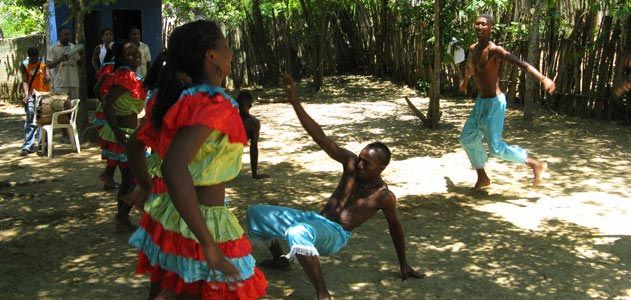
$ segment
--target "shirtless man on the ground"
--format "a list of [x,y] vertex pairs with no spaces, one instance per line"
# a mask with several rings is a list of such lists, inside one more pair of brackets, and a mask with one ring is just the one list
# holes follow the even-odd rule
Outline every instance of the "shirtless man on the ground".
[[[362,150],[358,156],[346,149],[340,147],[323,133],[321,128],[306,112],[298,100],[294,81],[288,75],[283,75],[282,79],[287,88],[287,95],[303,127],[320,147],[332,158],[342,164],[343,174],[337,187],[320,213],[303,211],[279,206],[255,205],[249,207],[246,214],[250,238],[254,241],[271,241],[270,250],[272,254],[272,259],[262,262],[262,266],[286,270],[290,268],[289,259],[296,257],[316,290],[318,299],[330,299],[319,263],[319,255],[332,255],[345,246],[352,230],[362,224],[380,210],[384,213],[396,251],[403,280],[409,277],[421,278],[425,275],[413,269],[406,260],[404,234],[396,213],[396,198],[382,179],[381,174],[390,161],[390,150],[382,143],[371,143]],[[285,256],[278,240],[286,240],[291,248],[289,253]]]
[[485,150],[482,145],[482,140],[486,139],[492,156],[516,163],[523,163],[532,168],[534,175],[534,184],[536,185],[540,182],[542,174],[547,167],[547,163],[539,161],[529,156],[526,150],[514,145],[508,145],[503,141],[502,136],[506,106],[506,99],[499,86],[499,70],[502,59],[519,67],[541,83],[546,92],[552,94],[555,89],[555,83],[541,73],[531,65],[523,61],[500,46],[493,43],[490,39],[494,21],[491,15],[479,15],[475,22],[475,28],[478,42],[470,46],[468,59],[465,71],[465,75],[460,85],[460,90],[466,94],[468,81],[473,75],[478,94],[476,103],[467,120],[461,133],[460,140],[478,176],[474,189],[478,189],[490,185],[491,181],[483,168],[488,158]]

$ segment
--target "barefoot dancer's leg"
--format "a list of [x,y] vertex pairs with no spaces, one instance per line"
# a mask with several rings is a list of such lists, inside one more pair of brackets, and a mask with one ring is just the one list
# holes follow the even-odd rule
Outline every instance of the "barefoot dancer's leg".
[[540,183],[542,174],[546,170],[548,166],[546,162],[539,161],[533,158],[529,157],[527,157],[525,164],[532,168],[534,177],[533,182],[534,185],[536,186]]
[[133,178],[131,172],[128,168],[121,168],[121,184],[118,192],[117,201],[116,227],[118,232],[132,232],[137,228],[130,222],[129,215],[131,210],[133,206],[126,203],[120,200],[121,196],[129,193],[132,186],[132,180]]
[[490,180],[487,175],[484,169],[485,168],[481,168],[476,170],[478,178],[476,183],[474,187],[474,189],[479,189],[486,186],[490,185]]
[[103,172],[99,175],[99,179],[103,184],[103,188],[106,189],[113,189],[118,187],[117,183],[114,180],[114,176],[116,168],[116,164],[111,164],[108,160],[108,162]]
[[485,103],[485,99],[478,98],[475,105],[466,121],[460,136],[460,141],[473,167],[478,172],[478,178],[474,188],[475,189],[490,185],[490,181],[483,168],[488,159],[487,155],[482,142],[484,135],[480,125],[483,111],[486,109]]
[[318,300],[319,299],[330,299],[330,296],[324,280],[319,261],[319,256],[305,255],[297,254],[296,257],[305,272],[316,290]]

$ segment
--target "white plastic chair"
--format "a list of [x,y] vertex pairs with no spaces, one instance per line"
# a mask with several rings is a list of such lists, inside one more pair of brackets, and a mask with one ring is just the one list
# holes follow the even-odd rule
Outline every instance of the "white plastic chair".
[[[52,157],[53,141],[53,131],[56,129],[67,129],[69,133],[70,142],[72,147],[76,149],[77,153],[80,154],[80,147],[77,129],[76,124],[77,112],[80,99],[72,99],[71,102],[71,108],[67,110],[52,113],[52,120],[51,124],[47,125],[40,126],[42,130],[41,134],[44,135],[45,131],[46,139],[41,139],[45,143],[44,145],[47,149],[47,157]],[[70,114],[69,123],[65,124],[58,123],[59,115]]]

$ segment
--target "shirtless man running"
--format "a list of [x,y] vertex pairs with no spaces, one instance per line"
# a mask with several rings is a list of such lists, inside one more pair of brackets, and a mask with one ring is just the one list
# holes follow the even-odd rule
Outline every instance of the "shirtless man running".
[[[318,299],[329,299],[330,296],[325,284],[319,261],[319,255],[333,255],[345,246],[352,230],[373,216],[377,211],[382,210],[385,215],[398,258],[401,274],[404,280],[409,277],[422,278],[424,274],[417,272],[407,263],[405,251],[404,234],[396,213],[396,198],[381,178],[381,174],[390,161],[390,150],[382,143],[371,143],[362,150],[358,156],[346,149],[340,147],[323,133],[321,128],[306,112],[298,100],[294,81],[288,75],[283,75],[282,79],[287,88],[287,95],[303,127],[320,147],[332,158],[343,165],[343,174],[337,187],[320,213],[303,211],[279,206],[255,205],[248,208],[246,215],[249,234],[252,241],[271,241],[272,259],[261,263],[262,266],[285,270],[289,268],[289,259],[296,257],[316,290]],[[291,248],[289,254],[285,255],[277,239],[286,240]]]
[[502,136],[506,106],[506,99],[499,86],[499,70],[501,61],[503,60],[516,65],[543,84],[544,89],[551,94],[555,89],[555,83],[541,73],[531,65],[523,61],[500,46],[493,43],[490,39],[494,21],[492,15],[482,14],[475,20],[475,28],[478,42],[470,46],[468,59],[464,77],[460,84],[460,90],[466,94],[468,81],[473,75],[478,93],[475,105],[466,122],[460,136],[461,143],[473,167],[477,171],[478,179],[473,189],[478,189],[490,185],[491,181],[484,170],[484,166],[488,158],[481,140],[486,139],[490,149],[490,154],[499,158],[516,163],[524,163],[532,169],[534,174],[534,185],[538,184],[544,171],[547,167],[547,163],[539,161],[529,156],[526,150],[514,145],[508,145],[503,141]]

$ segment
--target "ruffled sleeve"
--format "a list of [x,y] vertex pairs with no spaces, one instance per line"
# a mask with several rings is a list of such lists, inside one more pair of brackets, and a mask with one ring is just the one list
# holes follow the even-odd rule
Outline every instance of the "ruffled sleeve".
[[113,86],[118,85],[129,91],[133,98],[144,101],[146,97],[146,91],[142,87],[142,82],[138,80],[135,73],[129,69],[121,67],[115,71],[110,77],[106,79],[101,88],[101,94],[104,95],[108,94],[110,90]]
[[97,81],[101,79],[104,76],[106,76],[110,74],[114,71],[114,65],[112,64],[104,64],[99,70],[97,74]]
[[232,105],[231,100],[227,99],[222,93],[217,93],[212,95],[202,92],[191,94],[185,94],[170,108],[164,116],[160,136],[158,151],[162,156],[165,153],[173,138],[179,129],[183,127],[198,125],[204,126],[218,131],[227,136],[230,143],[239,143],[245,145],[247,144],[247,139],[241,119],[239,115],[238,108]]

